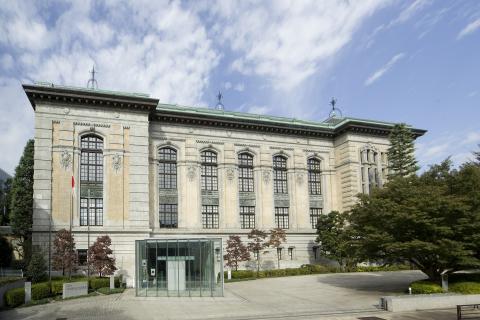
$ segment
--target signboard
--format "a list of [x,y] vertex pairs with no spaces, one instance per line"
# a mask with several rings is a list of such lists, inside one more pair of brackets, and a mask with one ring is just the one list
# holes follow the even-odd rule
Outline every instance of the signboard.
[[147,263],[147,260],[146,259],[142,259],[142,266],[145,267],[146,267]]
[[151,268],[151,276],[154,277],[155,275],[155,268]]
[[63,286],[63,299],[79,296],[86,295],[88,294],[88,282],[75,282],[71,283],[64,283]]

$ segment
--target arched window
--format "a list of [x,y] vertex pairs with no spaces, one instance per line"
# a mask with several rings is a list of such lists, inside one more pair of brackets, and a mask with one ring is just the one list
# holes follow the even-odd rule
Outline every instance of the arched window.
[[175,149],[167,147],[159,149],[158,155],[159,157],[159,189],[177,189],[177,153]]
[[201,153],[201,184],[202,190],[214,191],[218,191],[218,184],[217,161],[217,155],[215,152],[206,150]]
[[239,169],[239,192],[254,192],[254,183],[253,160],[253,156],[247,153],[241,153],[238,157],[239,165],[238,163]]
[[273,168],[274,178],[273,176],[274,184],[274,192],[284,194],[288,193],[287,182],[287,160],[285,157],[281,156],[275,156],[273,159]]
[[320,160],[314,158],[310,158],[307,162],[308,168],[308,180],[309,194],[314,195],[321,195],[321,164]]
[[80,226],[92,225],[99,226],[103,225],[103,139],[96,135],[90,134],[81,137],[80,146],[81,150],[80,165]]
[[365,148],[360,152],[361,166],[362,192],[368,194],[375,188],[380,186],[380,181],[378,169],[378,153],[374,150],[370,148]]

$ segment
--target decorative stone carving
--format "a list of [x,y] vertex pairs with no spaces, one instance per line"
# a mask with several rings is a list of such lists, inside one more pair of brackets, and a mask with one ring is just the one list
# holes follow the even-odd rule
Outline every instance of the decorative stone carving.
[[232,133],[232,132],[228,130],[229,131],[226,131],[228,137],[231,137]]
[[270,180],[270,171],[268,170],[264,170],[263,173],[263,179],[265,184],[268,184]]
[[118,154],[114,154],[112,158],[112,167],[117,174],[120,169],[122,164],[122,157]]
[[65,115],[68,115],[70,113],[70,109],[68,108],[64,108],[63,111]]
[[296,175],[296,179],[298,184],[303,184],[304,178],[304,173],[302,172],[297,172]]
[[189,166],[187,169],[187,176],[191,182],[192,181],[195,179],[196,171],[196,167],[194,166]]
[[120,116],[121,115],[117,112],[115,112],[114,115],[114,117],[118,119]]
[[60,162],[61,160],[61,166],[66,170],[69,168],[72,162],[72,157],[70,153],[66,150],[63,150],[62,152]]
[[228,181],[229,180],[233,180],[234,178],[235,173],[235,169],[233,168],[227,168],[226,173]]

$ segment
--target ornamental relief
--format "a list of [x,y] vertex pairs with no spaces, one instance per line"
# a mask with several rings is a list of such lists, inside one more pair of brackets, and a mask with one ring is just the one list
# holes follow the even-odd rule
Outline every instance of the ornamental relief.
[[270,180],[270,171],[268,170],[264,170],[262,176],[263,176],[263,180],[265,184],[268,184]]
[[117,174],[120,169],[122,164],[122,157],[118,154],[114,154],[112,158],[112,168]]
[[191,182],[192,181],[195,179],[196,173],[196,167],[194,166],[189,166],[187,169],[187,176]]
[[62,167],[66,170],[69,168],[72,163],[72,157],[70,153],[66,150],[63,150],[60,158],[60,162]]
[[234,179],[235,173],[235,169],[233,168],[227,168],[226,172],[227,178],[228,180],[232,181]]

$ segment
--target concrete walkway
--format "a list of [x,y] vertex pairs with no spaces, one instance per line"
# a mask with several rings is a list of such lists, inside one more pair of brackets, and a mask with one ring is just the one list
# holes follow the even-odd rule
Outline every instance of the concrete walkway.
[[401,294],[407,287],[410,282],[424,278],[423,273],[412,271],[392,272],[335,274],[288,277],[231,283],[225,284],[225,297],[217,298],[171,298],[135,297],[135,290],[128,290],[120,295],[102,296],[78,299],[0,312],[0,319],[14,320],[19,319],[108,319],[131,320],[176,319],[337,319],[362,319],[362,317],[377,317],[377,319],[429,319],[444,320],[456,318],[454,310],[430,311],[398,314],[382,311],[377,308],[380,296],[387,294]]

